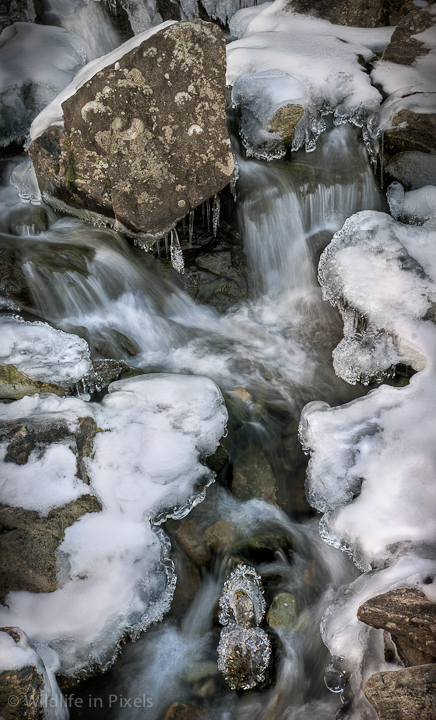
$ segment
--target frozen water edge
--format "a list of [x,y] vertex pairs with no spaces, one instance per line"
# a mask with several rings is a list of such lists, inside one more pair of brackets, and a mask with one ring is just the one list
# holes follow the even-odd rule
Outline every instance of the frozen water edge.
[[[101,404],[85,402],[77,398],[59,398],[49,394],[29,397],[0,408],[1,420],[8,422],[30,418],[35,422],[57,417],[74,426],[80,417],[92,416],[99,428],[94,443],[94,454],[86,463],[91,485],[82,484],[83,490],[97,495],[103,506],[103,511],[84,515],[66,530],[64,540],[58,548],[58,589],[51,593],[10,592],[7,598],[8,607],[0,609],[1,624],[20,626],[29,636],[32,646],[48,645],[60,655],[62,673],[74,676],[96,665],[105,668],[112,662],[126,633],[134,638],[149,625],[159,620],[169,608],[175,584],[174,568],[168,559],[169,545],[162,530],[153,526],[153,519],[159,515],[162,522],[171,507],[172,516],[183,517],[201,498],[202,488],[213,481],[214,474],[199,461],[215,450],[224,432],[227,416],[221,393],[210,379],[190,376],[147,375],[113,383]],[[44,474],[35,467],[33,488],[27,490],[25,507],[39,509],[40,484],[44,482]],[[7,480],[8,464],[4,463],[3,469]],[[64,453],[73,452],[64,446]]]

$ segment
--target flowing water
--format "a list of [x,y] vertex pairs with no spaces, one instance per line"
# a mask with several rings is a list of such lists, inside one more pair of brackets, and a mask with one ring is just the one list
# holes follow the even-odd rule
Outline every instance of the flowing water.
[[[332,371],[331,352],[341,337],[341,325],[335,311],[322,301],[316,278],[316,264],[320,252],[348,216],[362,209],[385,209],[357,131],[342,125],[323,135],[315,153],[294,152],[291,162],[261,162],[238,157],[239,175],[234,213],[243,239],[251,297],[221,315],[211,308],[194,302],[179,285],[164,277],[161,260],[129,245],[116,233],[50,214],[48,230],[35,234],[24,218],[12,237],[8,218],[17,211],[8,189],[3,190],[2,245],[17,249],[32,298],[33,316],[86,338],[95,360],[108,355],[146,370],[205,375],[215,380],[225,394],[230,410],[229,436],[226,441],[233,469],[241,457],[261,449],[273,470],[281,509],[258,500],[239,501],[228,492],[232,469],[209,491],[206,501],[196,509],[198,522],[206,527],[222,518],[236,522],[239,540],[266,534],[287,538],[291,552],[271,551],[267,557],[255,558],[256,568],[263,578],[274,578],[273,588],[295,594],[300,616],[293,630],[276,635],[274,650],[276,659],[275,684],[262,692],[231,693],[213,673],[209,695],[195,679],[195,669],[216,659],[218,632],[214,612],[228,569],[222,556],[201,576],[201,583],[182,619],[173,616],[145,634],[138,642],[127,644],[110,673],[73,689],[83,702],[83,707],[70,706],[71,717],[145,718],[157,720],[170,701],[194,700],[208,708],[208,717],[223,720],[282,718],[333,718],[339,703],[325,688],[323,674],[329,658],[319,635],[319,620],[335,588],[355,577],[356,571],[343,554],[322,544],[318,536],[316,523],[302,497],[301,477],[305,465],[297,438],[298,417],[304,403],[315,399],[341,405],[360,392],[337,379]],[[240,410],[240,388],[245,392],[244,414]]]

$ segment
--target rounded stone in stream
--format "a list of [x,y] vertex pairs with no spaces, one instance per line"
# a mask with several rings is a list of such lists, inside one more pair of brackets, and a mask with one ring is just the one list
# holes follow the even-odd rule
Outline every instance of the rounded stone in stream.
[[247,627],[251,625],[258,625],[261,621],[265,612],[265,603],[261,581],[259,576],[253,568],[241,564],[237,566],[225,583],[219,603],[220,610],[219,615],[219,621],[223,626],[232,623]]
[[293,595],[285,592],[275,596],[267,612],[266,620],[269,626],[275,630],[286,630],[292,627],[297,618],[297,608],[296,601]]

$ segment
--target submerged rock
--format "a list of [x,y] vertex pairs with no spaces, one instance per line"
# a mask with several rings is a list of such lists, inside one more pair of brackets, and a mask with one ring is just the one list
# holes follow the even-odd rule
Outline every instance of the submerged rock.
[[233,171],[233,161],[225,118],[225,37],[217,26],[196,20],[166,26],[121,57],[119,48],[117,61],[103,67],[62,104],[65,128],[50,127],[34,140],[29,149],[44,196],[56,207],[65,202],[70,211],[88,219],[96,219],[82,211],[96,212],[101,223],[114,224],[134,235],[143,235],[140,245],[147,241],[147,236],[161,236],[198,205],[218,192],[230,182]]
[[365,686],[365,695],[377,711],[380,720],[410,720],[417,717],[421,720],[433,720],[435,716],[436,698],[436,664],[428,664],[396,671],[376,673],[370,677]]
[[293,626],[297,618],[297,607],[295,597],[289,593],[280,593],[275,596],[267,612],[266,620],[269,626],[275,630],[287,630]]
[[173,702],[169,707],[161,720],[198,720],[205,715],[205,710],[197,707],[193,705],[179,702]]

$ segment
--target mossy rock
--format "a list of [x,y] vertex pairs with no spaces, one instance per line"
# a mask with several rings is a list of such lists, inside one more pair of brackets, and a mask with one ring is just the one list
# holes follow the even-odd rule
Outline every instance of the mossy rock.
[[12,400],[20,399],[27,395],[32,395],[36,393],[52,393],[62,397],[67,393],[66,389],[54,384],[39,381],[35,381],[19,371],[14,365],[4,365],[0,367],[0,398]]

